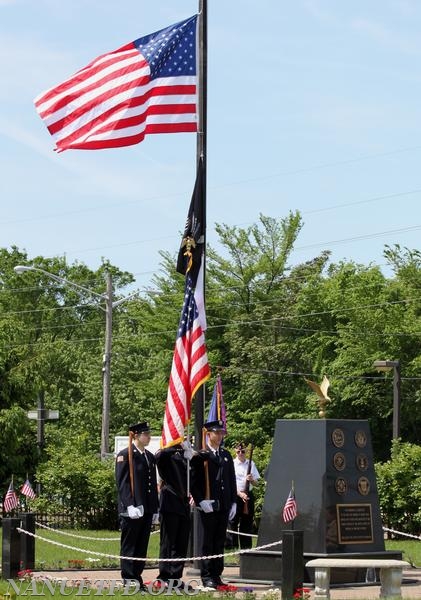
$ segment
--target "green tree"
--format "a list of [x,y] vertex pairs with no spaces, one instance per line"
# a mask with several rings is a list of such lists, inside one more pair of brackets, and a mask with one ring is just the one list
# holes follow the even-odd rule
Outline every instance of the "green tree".
[[[2,342],[0,354],[0,409],[5,410],[19,405],[23,411],[35,408],[38,394],[44,392],[46,408],[60,410],[60,419],[53,427],[46,426],[47,443],[55,429],[73,433],[80,432],[89,423],[92,447],[99,449],[102,403],[101,399],[102,373],[102,359],[104,339],[104,311],[89,296],[85,297],[68,285],[62,284],[37,271],[29,271],[22,275],[16,274],[13,269],[15,265],[28,263],[28,256],[13,247],[11,251],[0,249],[0,270],[3,282],[0,298],[0,338]],[[38,257],[30,261],[34,266],[84,286],[100,294],[105,292],[105,271],[111,271],[117,290],[134,280],[132,276],[117,269],[106,262],[94,273],[82,264],[67,265],[63,258],[45,259]],[[26,463],[34,465],[35,432],[36,422],[26,422],[21,431],[32,431],[32,445],[29,451],[26,443],[19,446],[22,468],[20,472],[16,473],[16,458],[9,453],[3,465],[3,486],[12,472],[23,477]],[[5,428],[0,431],[1,448],[11,447]]]
[[378,489],[383,523],[389,528],[412,534],[418,534],[421,528],[421,446],[395,440],[392,445],[392,451],[390,460],[375,465]]
[[79,435],[67,436],[55,441],[46,448],[46,454],[48,458],[37,470],[37,479],[42,488],[42,497],[34,502],[36,510],[45,510],[50,513],[59,512],[66,512],[72,516],[75,526],[86,526],[90,528],[107,529],[112,525],[116,526],[116,490],[114,476],[114,461],[99,461],[97,453],[92,451],[88,432]]
[[306,276],[320,273],[327,259],[327,255],[291,270],[288,262],[302,224],[299,213],[290,213],[287,218],[278,220],[261,215],[259,225],[253,225],[246,229],[221,225],[215,226],[228,258],[223,257],[213,250],[209,250],[209,289],[208,312],[210,325],[207,336],[212,360],[224,366],[223,374],[230,421],[234,425],[230,429],[230,438],[240,438],[262,442],[271,438],[276,418],[303,415],[305,395],[298,396],[295,392],[294,382],[287,374],[301,369],[302,354],[297,354],[298,347],[295,342],[300,333],[295,323],[291,324],[295,310],[295,304]]

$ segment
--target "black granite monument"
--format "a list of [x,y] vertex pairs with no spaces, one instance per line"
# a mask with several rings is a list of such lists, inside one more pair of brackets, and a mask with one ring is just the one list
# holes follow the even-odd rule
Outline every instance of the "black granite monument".
[[[283,531],[291,529],[291,523],[283,523],[282,511],[293,480],[295,491],[298,514],[294,522],[294,529],[303,531],[304,563],[312,558],[333,557],[367,558],[376,557],[401,558],[401,552],[385,552],[384,540],[373,461],[371,438],[368,420],[354,420],[319,419],[315,420],[277,420],[270,463],[266,475],[267,484],[257,542],[258,547],[282,539]],[[281,564],[281,546],[276,546],[266,551],[258,551],[240,556],[240,578],[282,581]],[[333,569],[331,576],[332,583],[351,583],[365,580],[365,571]],[[304,572],[304,581],[313,581],[313,572]]]

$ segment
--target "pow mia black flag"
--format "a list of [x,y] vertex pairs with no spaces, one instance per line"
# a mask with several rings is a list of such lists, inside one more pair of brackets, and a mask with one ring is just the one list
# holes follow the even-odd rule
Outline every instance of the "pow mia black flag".
[[201,258],[204,250],[206,222],[204,195],[204,176],[203,159],[199,158],[196,179],[187,218],[182,240],[178,256],[176,271],[183,274],[190,272],[192,280],[195,286],[201,263]]

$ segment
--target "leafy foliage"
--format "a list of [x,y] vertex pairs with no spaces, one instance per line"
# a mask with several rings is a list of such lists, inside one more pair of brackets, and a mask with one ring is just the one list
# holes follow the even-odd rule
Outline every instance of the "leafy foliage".
[[97,455],[91,451],[88,441],[88,434],[84,433],[77,436],[66,437],[59,446],[56,442],[45,450],[48,458],[39,468],[37,472],[37,478],[42,487],[42,497],[34,502],[35,508],[49,512],[67,512],[72,515],[76,526],[88,517],[88,524],[90,528],[108,527],[116,521],[115,507],[116,499],[114,476],[113,461],[99,461]]
[[395,440],[392,445],[392,454],[390,459],[384,463],[376,465],[376,474],[380,500],[380,504],[384,519],[388,527],[395,530],[417,535],[421,528],[421,446]]

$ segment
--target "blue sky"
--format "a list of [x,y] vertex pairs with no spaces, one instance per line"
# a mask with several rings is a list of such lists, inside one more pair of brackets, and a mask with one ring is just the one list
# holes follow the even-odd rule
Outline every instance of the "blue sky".
[[[417,0],[303,1],[209,0],[208,92],[208,241],[215,246],[214,222],[245,226],[257,221],[259,213],[275,217],[285,217],[289,210],[300,210],[305,221],[291,263],[302,262],[329,248],[333,259],[384,265],[382,253],[385,243],[418,248],[421,228],[420,134],[421,114],[421,3]],[[33,257],[65,255],[70,263],[79,261],[96,270],[103,257],[135,275],[137,288],[148,286],[160,261],[159,250],[177,251],[194,183],[196,144],[195,134],[154,135],[139,145],[117,150],[53,152],[53,141],[32,105],[34,96],[60,82],[102,53],[194,14],[199,6],[196,0],[127,0],[118,4],[105,0],[0,0],[0,80],[1,247],[17,246]]]

